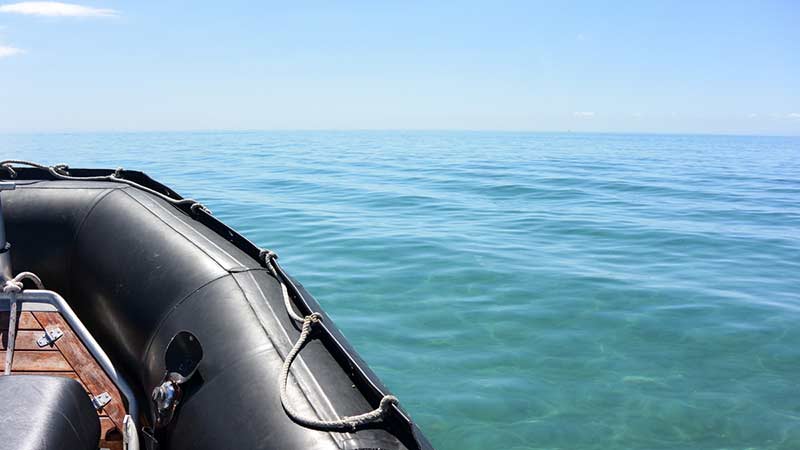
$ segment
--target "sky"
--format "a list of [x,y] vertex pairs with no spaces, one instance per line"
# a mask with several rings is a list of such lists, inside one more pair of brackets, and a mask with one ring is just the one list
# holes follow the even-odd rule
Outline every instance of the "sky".
[[151,130],[393,129],[624,132],[800,135],[800,1],[609,1],[434,2],[398,1],[330,2],[158,1],[0,2],[0,132],[124,131]]

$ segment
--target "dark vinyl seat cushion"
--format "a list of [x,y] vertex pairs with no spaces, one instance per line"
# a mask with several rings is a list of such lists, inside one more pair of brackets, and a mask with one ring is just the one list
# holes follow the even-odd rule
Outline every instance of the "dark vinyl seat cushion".
[[82,450],[97,449],[100,435],[100,424],[98,416],[87,393],[77,381],[64,377],[32,375],[16,375],[4,376],[0,375],[0,447],[5,450]]

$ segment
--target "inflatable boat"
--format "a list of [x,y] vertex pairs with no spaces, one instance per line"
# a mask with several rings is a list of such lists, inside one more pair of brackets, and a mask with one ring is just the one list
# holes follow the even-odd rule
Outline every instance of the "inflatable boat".
[[6,450],[59,449],[63,450],[116,449],[202,450],[207,449],[342,449],[426,450],[433,449],[406,412],[361,359],[310,294],[279,265],[276,253],[258,247],[214,217],[208,209],[137,171],[69,168],[11,160],[0,162],[0,338],[0,359],[4,368],[0,381],[0,447]]

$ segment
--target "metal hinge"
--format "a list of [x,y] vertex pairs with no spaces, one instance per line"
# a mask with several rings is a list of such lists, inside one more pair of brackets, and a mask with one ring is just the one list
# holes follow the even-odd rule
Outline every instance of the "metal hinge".
[[109,403],[112,399],[111,395],[107,391],[97,395],[92,398],[92,402],[96,410],[100,410]]
[[44,335],[40,337],[37,341],[37,345],[40,347],[52,346],[56,341],[65,334],[58,328],[53,328],[45,331]]

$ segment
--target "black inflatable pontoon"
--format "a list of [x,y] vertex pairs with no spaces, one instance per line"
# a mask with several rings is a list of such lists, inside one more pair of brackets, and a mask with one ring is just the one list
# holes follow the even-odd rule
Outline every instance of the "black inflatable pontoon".
[[[245,449],[431,449],[430,444],[304,288],[281,269],[273,253],[259,248],[214,217],[208,210],[139,172],[40,166],[20,161],[1,162],[2,209],[8,246],[0,255],[6,311],[38,302],[51,304],[86,332],[81,337],[127,398],[126,441],[128,448],[159,448],[163,450]],[[5,401],[0,408],[0,442],[9,443],[9,416],[31,414],[7,407]],[[41,289],[13,275],[24,271],[36,274],[46,290]],[[281,399],[282,372],[290,366],[285,398]],[[63,397],[75,386],[52,385]],[[44,411],[68,405],[48,405]]]

